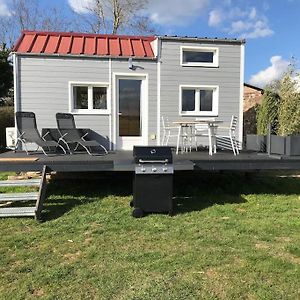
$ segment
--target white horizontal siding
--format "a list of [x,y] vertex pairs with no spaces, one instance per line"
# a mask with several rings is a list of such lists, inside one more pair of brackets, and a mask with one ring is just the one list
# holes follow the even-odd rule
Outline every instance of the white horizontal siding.
[[[240,45],[232,44],[222,44],[191,42],[167,41],[163,41],[162,45],[161,86],[161,115],[166,117],[170,120],[191,119],[195,119],[195,117],[179,116],[179,85],[215,85],[219,86],[219,119],[224,121],[224,125],[228,125],[232,115],[239,116],[240,75]],[[180,66],[180,52],[181,46],[192,46],[215,47],[219,48],[219,66],[214,68],[204,67]],[[207,145],[207,139],[203,138],[202,142]],[[172,143],[175,144],[176,140],[173,139]],[[239,126],[242,126],[241,121]],[[225,132],[220,131],[221,134]]]

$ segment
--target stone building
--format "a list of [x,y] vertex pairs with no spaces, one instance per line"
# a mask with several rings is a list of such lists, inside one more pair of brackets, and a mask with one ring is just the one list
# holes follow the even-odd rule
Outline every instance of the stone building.
[[243,115],[243,123],[244,139],[246,136],[246,134],[256,134],[257,129],[256,124],[256,109],[257,105],[261,105],[262,97],[264,90],[258,87],[245,83],[244,84],[244,94]]

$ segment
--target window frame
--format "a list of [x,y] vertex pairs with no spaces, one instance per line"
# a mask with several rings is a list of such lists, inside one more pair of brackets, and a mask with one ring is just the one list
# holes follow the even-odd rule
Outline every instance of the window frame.
[[[109,115],[111,112],[111,102],[110,87],[109,83],[105,82],[91,82],[71,81],[73,82],[69,82],[69,110],[72,114],[76,114],[91,115],[91,114],[98,115]],[[75,109],[74,95],[73,88],[77,86],[86,86],[88,89],[88,109]],[[107,104],[107,108],[105,109],[94,109],[93,106],[93,87],[102,87],[106,88],[107,91],[106,96]]]
[[[194,67],[203,67],[218,68],[219,66],[219,48],[215,47],[195,46],[181,46],[180,49],[180,64],[181,66]],[[190,62],[184,63],[183,60],[183,53],[184,51],[195,52],[213,52],[213,61],[212,63],[208,62]]]
[[[179,115],[182,116],[192,116],[199,117],[197,116],[212,117],[218,117],[219,101],[219,86],[215,85],[180,85],[179,88]],[[185,89],[190,89],[195,90],[195,111],[182,111],[182,91]],[[200,108],[200,90],[213,90],[213,94],[212,111],[201,111]]]

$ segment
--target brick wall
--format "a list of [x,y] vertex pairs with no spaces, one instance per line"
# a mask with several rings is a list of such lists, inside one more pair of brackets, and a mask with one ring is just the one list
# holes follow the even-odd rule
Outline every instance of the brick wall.
[[263,91],[244,85],[244,103],[243,108],[244,122],[243,126],[244,134],[244,138],[246,138],[246,134],[255,134],[257,133],[256,120],[256,113],[255,106],[259,104],[261,104],[262,99]]

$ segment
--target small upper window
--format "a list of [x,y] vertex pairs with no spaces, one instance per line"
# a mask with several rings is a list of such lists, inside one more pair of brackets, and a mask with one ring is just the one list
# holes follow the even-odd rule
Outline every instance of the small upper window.
[[194,66],[213,67],[218,67],[218,48],[196,47],[181,47],[181,65],[186,66]]
[[108,113],[108,99],[107,94],[108,86],[92,84],[87,84],[75,83],[71,85],[71,109],[73,113]]

